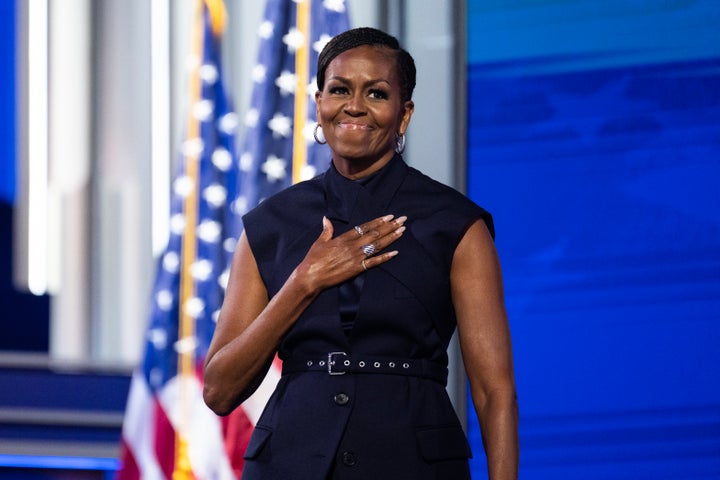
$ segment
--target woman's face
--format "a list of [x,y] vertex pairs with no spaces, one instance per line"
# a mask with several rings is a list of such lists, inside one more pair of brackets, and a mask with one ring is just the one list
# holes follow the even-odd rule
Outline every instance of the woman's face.
[[392,51],[381,47],[361,46],[343,52],[332,60],[326,69],[324,89],[316,93],[317,117],[329,146],[332,150],[335,167],[344,175],[351,178],[357,178],[368,175],[381,168],[393,157],[397,135],[405,133],[414,109],[413,101],[402,101],[395,57]]

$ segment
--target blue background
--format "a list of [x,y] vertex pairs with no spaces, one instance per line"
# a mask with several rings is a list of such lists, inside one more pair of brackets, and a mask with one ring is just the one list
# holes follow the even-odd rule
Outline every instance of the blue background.
[[[468,194],[494,214],[514,345],[521,420],[521,479],[720,479],[720,118],[720,1],[540,0],[485,0],[468,2]],[[469,432],[474,452],[474,478],[486,478],[478,425],[471,414]]]
[[0,62],[0,132],[2,132],[0,143],[0,203],[12,203],[15,191],[15,62],[15,22],[14,1],[2,0],[0,4],[0,26]]

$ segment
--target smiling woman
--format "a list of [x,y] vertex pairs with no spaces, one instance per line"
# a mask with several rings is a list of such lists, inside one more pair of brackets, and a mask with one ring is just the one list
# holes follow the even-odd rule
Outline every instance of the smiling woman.
[[391,50],[384,47],[361,46],[346,51],[335,57],[325,71],[325,85],[316,93],[317,117],[325,137],[335,154],[333,158],[335,167],[347,178],[360,178],[380,169],[392,159],[398,138],[404,135],[415,107],[412,100],[403,98],[397,64],[398,60]]
[[245,229],[236,249],[225,298],[205,365],[204,399],[217,414],[229,414],[257,388],[277,352],[283,363],[282,377],[257,424],[245,455],[244,479],[292,478],[302,480],[357,478],[430,479],[469,479],[469,446],[446,390],[449,343],[457,327],[475,406],[483,433],[491,480],[516,479],[518,458],[517,415],[509,330],[504,307],[500,269],[494,245],[492,216],[461,194],[408,166],[401,155],[414,107],[415,66],[411,56],[390,36],[376,29],[362,28],[341,33],[328,43],[318,59],[317,118],[331,152],[331,165],[325,173],[271,196],[242,218]]

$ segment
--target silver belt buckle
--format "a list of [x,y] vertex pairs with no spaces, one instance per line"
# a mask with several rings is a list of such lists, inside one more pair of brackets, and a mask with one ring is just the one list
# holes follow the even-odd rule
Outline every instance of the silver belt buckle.
[[344,352],[332,352],[328,353],[327,360],[327,367],[329,375],[342,375],[346,373],[345,371],[334,371],[333,366],[335,365],[336,361],[334,357],[339,355],[346,356],[348,355]]

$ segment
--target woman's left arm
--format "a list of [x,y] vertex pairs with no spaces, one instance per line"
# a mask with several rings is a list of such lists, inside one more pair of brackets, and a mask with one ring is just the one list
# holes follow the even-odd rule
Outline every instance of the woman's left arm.
[[501,269],[493,240],[484,222],[480,219],[468,229],[455,251],[451,269],[451,283],[453,303],[456,311],[459,337],[465,368],[468,374],[473,402],[480,424],[487,459],[490,480],[513,480],[517,478],[519,458],[518,415],[514,378],[511,342],[507,316],[504,305]]

